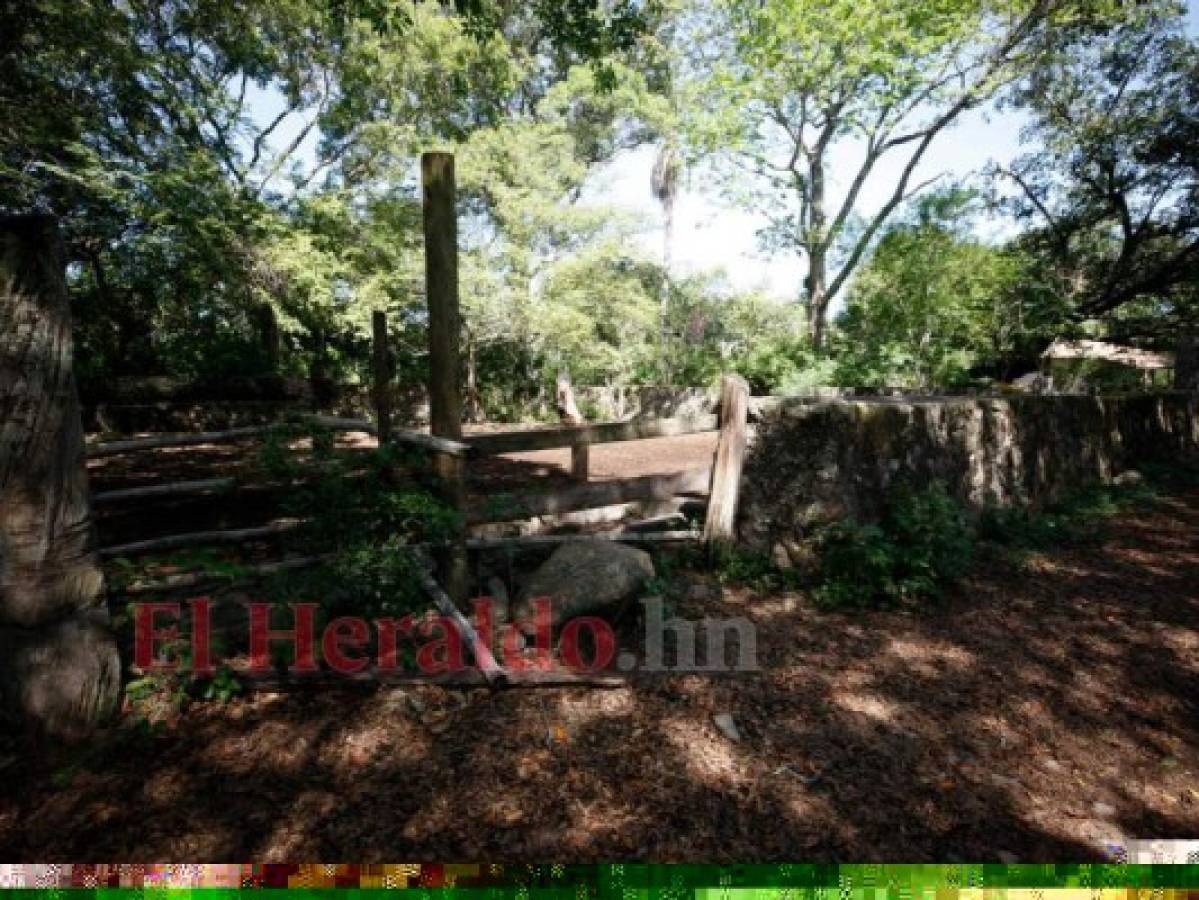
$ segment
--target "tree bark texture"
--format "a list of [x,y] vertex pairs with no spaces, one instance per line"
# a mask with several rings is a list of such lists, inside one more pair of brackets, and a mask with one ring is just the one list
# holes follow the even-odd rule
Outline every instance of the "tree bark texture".
[[0,703],[3,710],[38,720],[48,731],[62,733],[83,729],[107,713],[117,701],[120,677],[119,657],[101,609],[103,578],[92,545],[91,517],[79,407],[72,365],[72,336],[61,245],[54,220],[43,216],[0,217]]

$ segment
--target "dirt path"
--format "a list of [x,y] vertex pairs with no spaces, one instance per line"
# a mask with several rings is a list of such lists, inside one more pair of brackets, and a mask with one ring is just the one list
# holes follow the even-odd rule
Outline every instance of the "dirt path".
[[[717,442],[717,432],[603,444],[592,447],[589,455],[590,481],[612,480],[642,475],[666,474],[711,465]],[[556,466],[568,471],[570,464],[570,450],[560,449],[507,455],[503,458],[532,465]]]
[[[430,687],[356,695],[277,696],[195,707],[167,734],[79,760],[0,757],[0,859],[32,860],[473,858],[591,860],[1057,860],[1098,858],[1126,837],[1194,837],[1199,829],[1199,494],[1195,490],[1115,520],[1105,544],[1058,550],[1020,567],[994,562],[941,607],[920,613],[829,614],[817,610],[802,595],[720,591],[676,605],[679,616],[746,615],[757,625],[760,671],[722,677],[648,675],[622,690],[453,695]],[[712,726],[713,713],[732,712],[743,739],[732,743]]]

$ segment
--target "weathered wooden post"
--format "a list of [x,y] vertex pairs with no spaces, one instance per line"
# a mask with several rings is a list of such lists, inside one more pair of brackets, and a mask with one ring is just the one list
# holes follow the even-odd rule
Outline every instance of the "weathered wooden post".
[[[451,153],[429,152],[421,155],[428,319],[430,427],[433,435],[458,440],[462,437],[462,404],[459,383],[461,326],[458,285],[458,261],[454,157]],[[470,588],[464,529],[445,556],[444,564],[447,592],[456,603],[465,600]],[[463,462],[459,456],[438,453],[436,461],[437,470],[445,485],[447,500],[461,512],[464,506],[465,494]]]
[[392,418],[391,369],[386,317],[385,311],[377,310],[372,312],[372,346],[373,390],[379,446],[384,448],[391,439]]
[[571,449],[572,453],[571,472],[573,479],[586,482],[589,477],[589,450],[590,444],[584,439],[580,439],[573,444]]
[[705,524],[704,539],[711,552],[722,553],[735,542],[735,523],[741,476],[747,441],[747,427],[749,391],[748,383],[741,377],[733,375],[722,378],[720,401],[720,417],[721,425],[712,474],[710,494]]
[[461,327],[459,307],[457,230],[455,201],[456,193],[453,154],[430,151],[422,155],[423,204],[428,317],[428,341],[430,353],[430,380],[429,384],[431,429],[432,434],[457,440],[461,438],[462,407],[459,383]]
[[82,734],[112,711],[119,697],[121,667],[103,603],[103,579],[92,546],[91,516],[79,406],[73,371],[73,343],[61,245],[54,219],[43,216],[0,217],[0,710],[23,718],[54,735]]

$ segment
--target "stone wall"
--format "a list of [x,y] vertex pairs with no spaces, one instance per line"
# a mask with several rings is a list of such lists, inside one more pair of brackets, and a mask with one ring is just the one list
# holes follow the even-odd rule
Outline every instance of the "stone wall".
[[889,488],[901,482],[920,486],[938,479],[974,513],[990,506],[1045,504],[1082,485],[1107,480],[1146,461],[1199,455],[1199,393],[1178,393],[1108,396],[1037,396],[854,401],[785,399],[764,416],[746,461],[739,518],[740,539],[755,549],[777,553],[804,541],[819,525],[847,516],[866,521],[878,516]]

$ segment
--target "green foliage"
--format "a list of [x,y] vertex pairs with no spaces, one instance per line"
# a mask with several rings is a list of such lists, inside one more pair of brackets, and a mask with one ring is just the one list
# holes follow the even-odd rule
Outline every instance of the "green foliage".
[[853,285],[847,306],[838,321],[838,383],[869,387],[904,387],[917,390],[962,387],[972,383],[972,371],[982,363],[1000,368],[1034,318],[1017,308],[1026,274],[1024,260],[1015,249],[990,246],[968,237],[973,196],[957,190],[930,195],[919,205],[912,220],[895,225],[885,235]]
[[1199,243],[1199,90],[1199,46],[1188,32],[1183,4],[1169,0],[1128,5],[1115,27],[1097,27],[1092,23],[1045,36],[1046,48],[1032,75],[1012,92],[1012,99],[1031,119],[1023,137],[1037,146],[994,175],[1010,190],[1009,207],[1031,227],[1025,240],[1078,318],[1094,318],[1136,304],[1138,322],[1124,322],[1123,333],[1171,339],[1177,327],[1193,319]]
[[890,495],[886,514],[878,525],[845,521],[829,527],[820,537],[820,583],[814,592],[818,602],[829,607],[870,606],[907,600],[936,599],[946,586],[967,572],[973,555],[973,538],[961,507],[939,483],[921,491],[899,488]]
[[352,615],[366,618],[395,617],[429,608],[430,600],[424,593],[416,576],[420,564],[403,537],[392,537],[379,542],[358,542],[346,546],[329,562],[311,571],[282,573],[272,578],[266,586],[267,596],[283,603],[303,599],[319,603],[326,621],[340,615]]
[[1105,522],[1113,516],[1150,500],[1156,496],[1156,490],[1151,482],[1126,485],[1094,485],[1071,494],[1059,502],[1039,511],[1021,507],[990,508],[984,511],[979,523],[980,538],[1017,551],[1039,550],[1064,545],[1091,543],[1101,539],[1105,532]]

